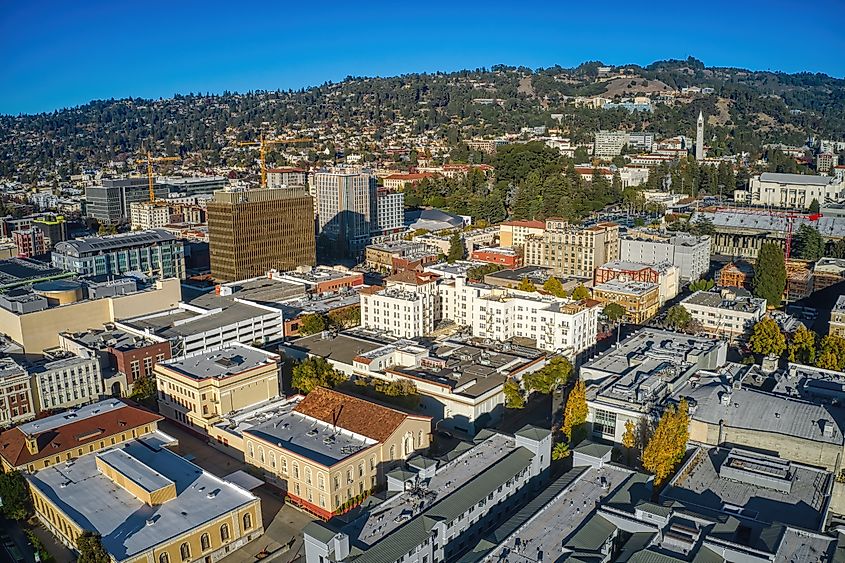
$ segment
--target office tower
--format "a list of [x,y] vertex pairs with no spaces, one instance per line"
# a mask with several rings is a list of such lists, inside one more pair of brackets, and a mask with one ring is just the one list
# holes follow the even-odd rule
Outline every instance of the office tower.
[[217,191],[207,207],[212,277],[220,281],[233,281],[264,275],[269,269],[286,270],[293,269],[299,266],[315,264],[315,242],[313,200],[303,188],[263,189],[237,191]]
[[700,111],[697,122],[696,137],[695,156],[697,161],[704,161],[704,126],[705,122],[702,111]]
[[[90,186],[85,188],[86,208],[86,216],[96,219],[102,223],[113,224],[127,221],[130,216],[130,207],[132,202],[149,201],[149,186],[147,177],[137,177],[133,178],[113,179],[103,179],[100,185]],[[155,190],[156,199],[165,199],[169,191],[167,186],[156,185]]]
[[341,170],[332,172],[324,171],[313,174],[312,183],[316,199],[318,230],[322,243],[329,249],[336,249],[347,255],[360,255],[370,241],[371,231],[377,231],[377,190],[375,178],[369,174]]

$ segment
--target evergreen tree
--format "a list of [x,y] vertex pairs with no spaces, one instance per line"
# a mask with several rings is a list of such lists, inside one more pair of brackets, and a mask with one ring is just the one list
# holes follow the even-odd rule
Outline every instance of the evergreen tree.
[[786,348],[786,339],[776,321],[770,317],[766,316],[754,325],[749,343],[753,352],[767,356],[781,356]]
[[769,308],[775,308],[779,306],[786,287],[786,271],[783,250],[777,243],[767,242],[761,245],[754,271],[752,283],[754,296],[765,299]]
[[78,537],[76,541],[78,553],[77,563],[110,563],[111,559],[108,553],[103,546],[101,535],[95,532],[85,531]]
[[548,293],[556,297],[562,298],[566,296],[566,292],[561,282],[557,278],[553,277],[549,277],[543,285],[543,289]]
[[464,258],[466,254],[463,238],[458,231],[451,236],[449,251],[447,255],[447,260],[449,263],[453,263]]
[[675,330],[684,330],[689,326],[692,321],[692,317],[688,310],[681,304],[675,304],[667,312],[665,320],[666,326]]
[[819,199],[813,198],[809,206],[808,210],[810,214],[816,214],[820,212],[820,204],[818,200]]
[[817,229],[806,224],[801,224],[793,239],[793,245],[796,256],[802,259],[815,262],[821,258],[824,254],[825,244],[823,238]]
[[568,443],[564,442],[557,442],[554,446],[552,450],[552,459],[556,461],[559,460],[564,459],[570,455],[571,451]]
[[624,318],[626,311],[622,306],[614,302],[610,302],[604,307],[602,312],[606,319],[610,322],[614,324],[618,323]]
[[0,510],[5,517],[12,520],[25,520],[32,514],[32,502],[29,485],[21,472],[16,470],[4,473],[0,473],[0,499],[2,499],[2,507]]
[[579,379],[569,394],[564,411],[563,431],[570,443],[573,443],[578,440],[573,440],[573,433],[581,428],[587,419],[588,409],[586,398],[586,387],[584,381]]
[[822,339],[815,365],[820,368],[841,371],[845,370],[845,338],[837,335],[829,334]]
[[571,299],[579,301],[591,298],[590,292],[583,284],[579,284],[572,292]]

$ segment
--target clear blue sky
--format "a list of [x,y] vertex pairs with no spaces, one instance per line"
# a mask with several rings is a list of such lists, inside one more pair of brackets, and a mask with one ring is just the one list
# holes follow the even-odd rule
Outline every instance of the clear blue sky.
[[343,2],[238,0],[229,2],[176,0],[135,2],[88,0],[70,1],[0,0],[0,114],[47,111],[109,97],[169,97],[176,93],[298,88],[355,75],[392,75],[400,73],[487,67],[500,63],[533,67],[572,66],[588,59],[611,64],[648,63],[658,59],[695,57],[710,65],[774,70],[823,72],[838,77],[845,77],[845,0],[823,0],[806,3],[780,0],[591,2],[581,0],[476,2],[426,0],[385,2],[364,0]]

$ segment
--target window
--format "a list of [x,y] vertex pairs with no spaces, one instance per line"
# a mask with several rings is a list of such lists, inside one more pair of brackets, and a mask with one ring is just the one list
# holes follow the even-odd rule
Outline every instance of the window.
[[252,523],[251,514],[248,513],[243,516],[243,526],[244,530],[248,530],[252,528]]
[[225,542],[228,541],[230,537],[228,524],[225,523],[221,525],[220,530],[221,541]]
[[254,458],[254,452],[253,445],[251,442],[247,442],[248,452],[248,454],[250,458]]
[[185,561],[190,559],[190,548],[188,543],[187,542],[183,542],[180,546],[180,555],[182,560]]
[[272,468],[275,468],[276,466],[276,459],[275,452],[270,451],[270,464]]
[[165,552],[160,554],[159,559],[159,563],[169,563],[169,555]]
[[210,538],[208,534],[207,533],[203,533],[200,538],[201,542],[201,547],[203,551],[210,549]]
[[608,411],[600,410],[596,410],[594,418],[593,428],[595,433],[600,433],[603,435],[607,435],[611,436],[615,435],[616,421],[616,414]]

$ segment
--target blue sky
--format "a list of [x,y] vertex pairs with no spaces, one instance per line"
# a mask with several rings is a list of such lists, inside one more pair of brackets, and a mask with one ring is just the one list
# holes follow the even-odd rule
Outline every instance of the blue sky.
[[845,0],[811,2],[743,0],[620,2],[552,1],[548,2],[372,1],[342,2],[188,1],[161,2],[1,0],[0,5],[0,114],[43,112],[110,97],[169,97],[176,93],[298,88],[355,75],[392,75],[401,73],[487,67],[500,63],[533,67],[572,66],[588,59],[611,64],[648,63],[658,59],[695,57],[710,65],[759,69],[824,72],[836,77],[845,77]]

